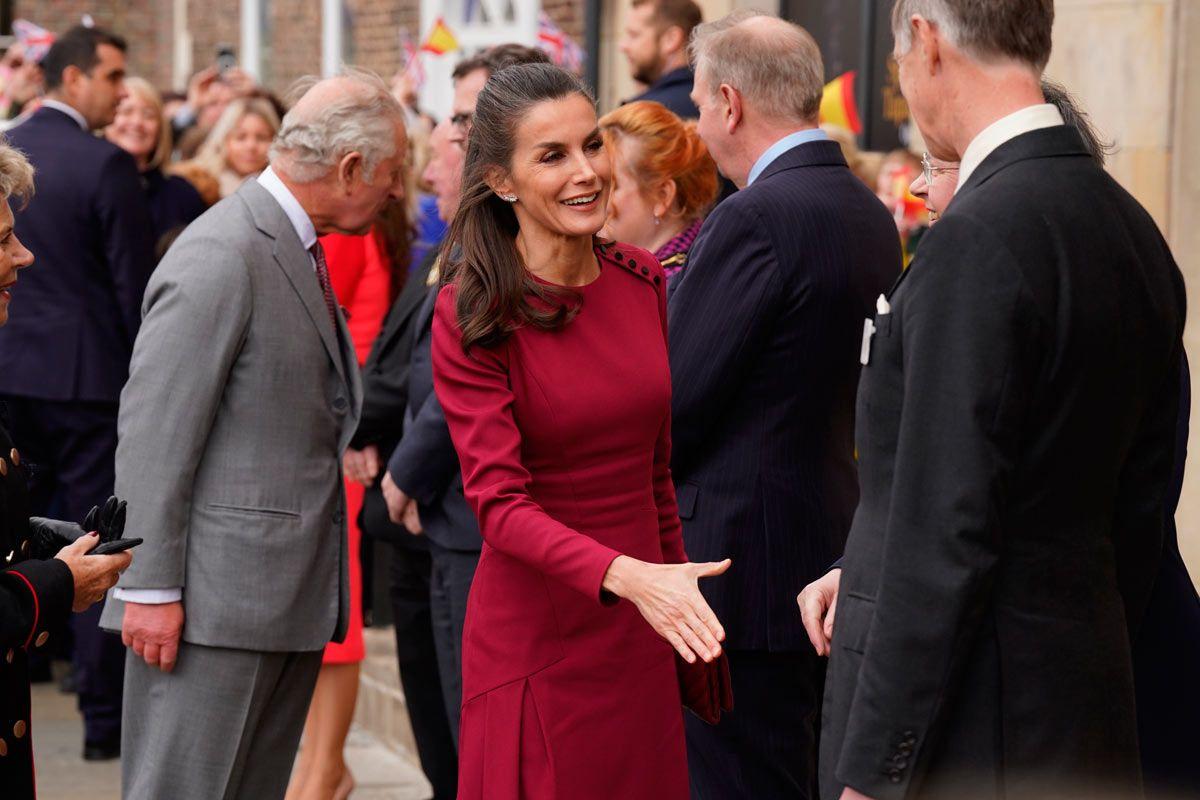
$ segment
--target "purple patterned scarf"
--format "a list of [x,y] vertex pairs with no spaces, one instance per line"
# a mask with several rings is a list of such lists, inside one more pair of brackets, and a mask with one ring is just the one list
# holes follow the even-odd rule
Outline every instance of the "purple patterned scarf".
[[684,268],[688,251],[692,245],[703,223],[703,219],[697,219],[690,225],[654,253],[655,257],[663,267],[666,275],[669,279]]

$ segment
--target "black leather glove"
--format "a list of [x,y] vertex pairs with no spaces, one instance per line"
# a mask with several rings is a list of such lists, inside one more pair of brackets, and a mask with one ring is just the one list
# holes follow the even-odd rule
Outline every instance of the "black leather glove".
[[30,557],[36,559],[52,559],[62,548],[71,544],[81,536],[94,531],[99,532],[99,545],[122,539],[126,518],[126,502],[111,496],[102,507],[93,507],[86,516],[82,524],[32,516],[29,521],[30,531]]
[[44,560],[52,558],[64,547],[68,546],[87,532],[77,523],[32,516],[29,520],[30,538],[30,549],[29,558],[37,560]]
[[102,508],[93,507],[81,524],[85,532],[98,531],[101,544],[121,539],[125,528],[127,503],[111,495]]

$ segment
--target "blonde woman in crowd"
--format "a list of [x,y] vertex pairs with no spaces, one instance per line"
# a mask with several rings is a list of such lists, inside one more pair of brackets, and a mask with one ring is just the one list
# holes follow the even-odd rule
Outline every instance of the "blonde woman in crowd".
[[217,122],[198,152],[194,160],[209,171],[218,181],[222,198],[234,193],[246,179],[257,176],[267,166],[269,147],[280,125],[278,116],[270,102],[262,98],[243,98],[230,103]]
[[166,249],[161,246],[203,212],[207,206],[194,186],[181,176],[164,174],[163,168],[169,160],[172,147],[170,127],[164,120],[161,94],[142,77],[125,78],[126,96],[120,103],[113,121],[104,131],[106,139],[129,153],[135,160],[142,176],[150,212],[156,249]]

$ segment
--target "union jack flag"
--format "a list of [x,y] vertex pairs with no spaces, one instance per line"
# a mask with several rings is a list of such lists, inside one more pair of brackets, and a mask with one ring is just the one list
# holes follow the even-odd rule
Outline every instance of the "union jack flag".
[[584,50],[567,34],[553,22],[546,12],[542,11],[539,15],[538,28],[538,46],[549,54],[554,64],[577,73],[581,72],[585,56]]
[[419,91],[425,82],[425,72],[418,47],[407,29],[403,28],[400,31],[400,44],[403,56],[403,64],[402,71],[408,78],[414,90]]
[[47,54],[55,39],[54,34],[25,19],[15,19],[12,24],[13,33],[17,41],[24,46],[26,56],[33,61],[39,62]]

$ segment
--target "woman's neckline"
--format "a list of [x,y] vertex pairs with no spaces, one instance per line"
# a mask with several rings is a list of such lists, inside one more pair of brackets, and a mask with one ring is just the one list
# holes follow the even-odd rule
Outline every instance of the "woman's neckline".
[[604,264],[604,258],[598,243],[593,244],[593,254],[595,255],[598,268],[597,276],[586,283],[575,285],[570,285],[562,284],[547,280],[527,269],[526,271],[539,283],[556,288],[561,289],[579,291],[585,290],[597,284],[606,271]]

